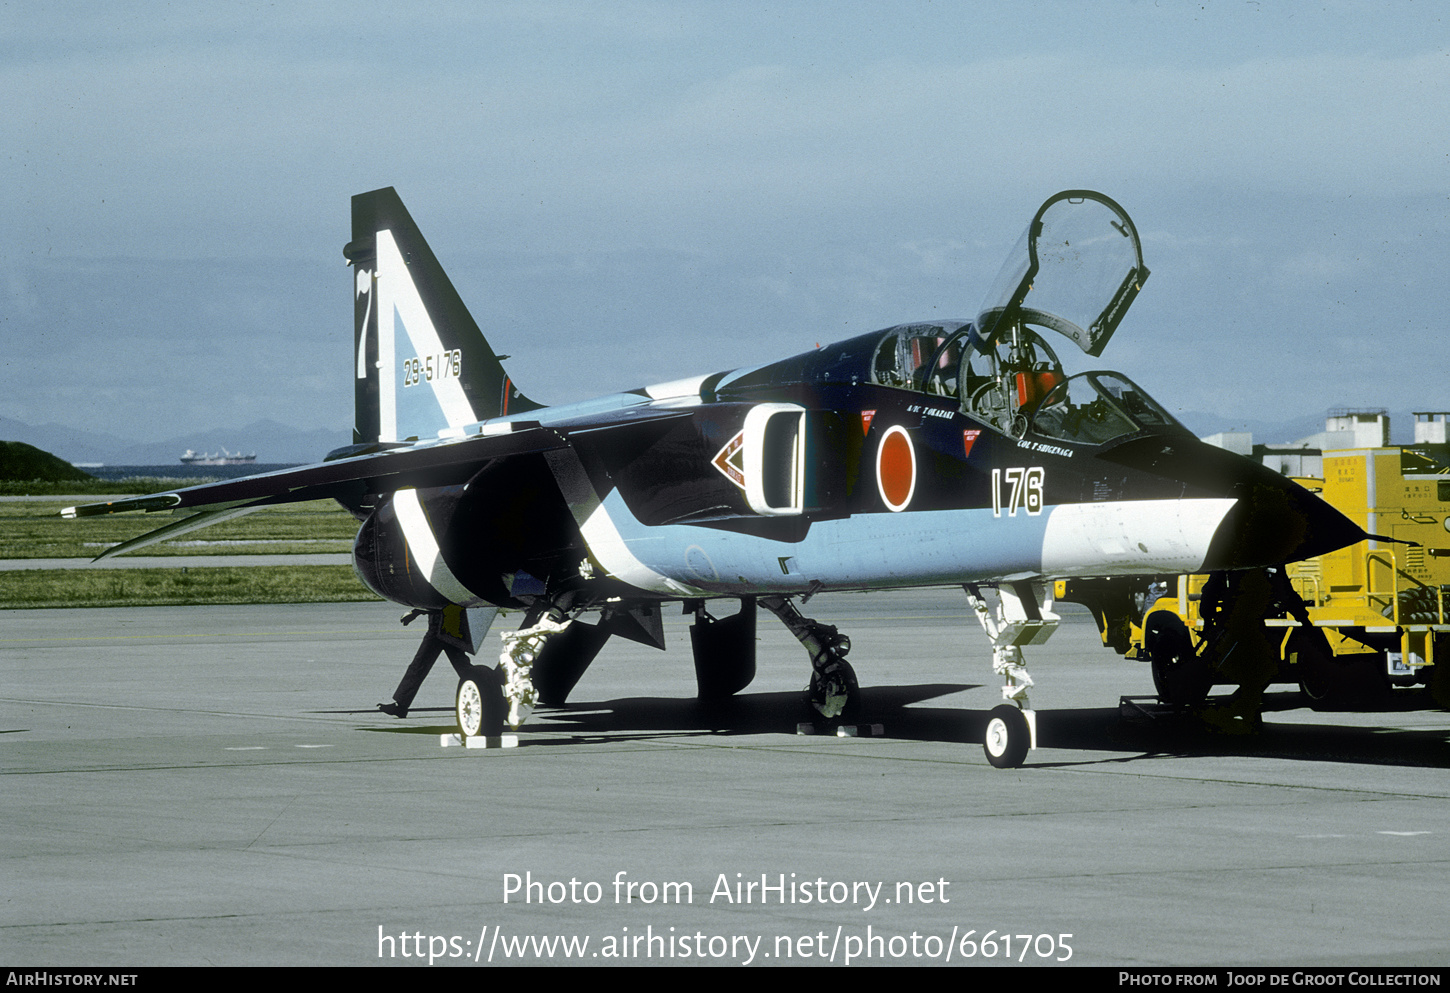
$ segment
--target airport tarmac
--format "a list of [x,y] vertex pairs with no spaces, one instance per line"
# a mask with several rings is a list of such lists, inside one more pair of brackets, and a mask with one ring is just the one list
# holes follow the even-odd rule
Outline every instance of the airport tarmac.
[[686,618],[667,613],[668,653],[611,641],[562,709],[538,712],[514,750],[443,748],[456,680],[441,661],[405,720],[379,714],[423,632],[397,623],[403,608],[380,604],[4,611],[0,616],[0,880],[0,959],[13,966],[362,965],[607,964],[1323,965],[1450,965],[1450,740],[1450,713],[1407,708],[1380,714],[1322,714],[1299,708],[1297,693],[1274,692],[1262,735],[1232,738],[1119,717],[1119,695],[1152,693],[1148,668],[1102,649],[1089,617],[1071,614],[1048,644],[1028,651],[1042,743],[1020,771],[991,769],[980,747],[987,712],[1000,700],[985,641],[958,590],[914,594],[818,595],[806,612],[844,628],[863,689],[863,723],[881,723],[883,738],[796,735],[808,665],[798,644],[767,615],[759,620],[759,676],[735,701],[713,712],[696,704]]

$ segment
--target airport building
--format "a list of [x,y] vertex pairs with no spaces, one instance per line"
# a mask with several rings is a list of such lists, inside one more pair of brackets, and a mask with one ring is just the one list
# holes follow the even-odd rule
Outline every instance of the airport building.
[[[1255,444],[1252,432],[1221,432],[1201,438],[1207,443],[1256,460],[1285,476],[1300,478],[1323,478],[1323,453],[1333,451],[1390,448],[1390,414],[1383,408],[1337,408],[1329,411],[1322,431],[1289,443]],[[1450,439],[1447,435],[1450,413],[1445,411],[1414,411],[1415,423],[1414,441],[1409,448],[1426,450],[1427,457],[1436,458],[1428,446],[1446,446]],[[1437,462],[1446,462],[1443,451]]]

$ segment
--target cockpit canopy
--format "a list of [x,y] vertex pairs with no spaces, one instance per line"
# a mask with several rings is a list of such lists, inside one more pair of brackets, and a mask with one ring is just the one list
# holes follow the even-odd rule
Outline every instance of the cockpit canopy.
[[1089,355],[1100,355],[1148,275],[1135,226],[1122,208],[1102,194],[1080,190],[1057,193],[1040,207],[998,277],[975,323],[941,322],[905,325],[890,329],[876,346],[871,376],[875,383],[958,399],[963,411],[1020,438],[1031,431],[1058,440],[1096,444],[1134,432],[1177,425],[1173,419],[1143,391],[1120,374],[1094,371],[1069,378],[1043,331],[1062,333]]
[[1104,194],[1080,190],[1060,192],[1047,200],[1038,211],[999,274],[980,311],[976,323],[983,341],[990,347],[999,343],[1016,323],[1042,326],[1070,338],[1088,355],[1099,356],[1148,275],[1135,226],[1124,210]]
[[1154,399],[1120,372],[1094,371],[1067,376],[1047,342],[1028,328],[1019,337],[1018,355],[1030,355],[1032,360],[1007,376],[993,375],[990,361],[982,371],[974,368],[973,359],[982,360],[973,323],[952,321],[901,325],[875,334],[870,379],[872,383],[958,400],[965,412],[997,424],[1018,438],[1029,432],[1049,439],[1097,445],[1139,431],[1181,427]]

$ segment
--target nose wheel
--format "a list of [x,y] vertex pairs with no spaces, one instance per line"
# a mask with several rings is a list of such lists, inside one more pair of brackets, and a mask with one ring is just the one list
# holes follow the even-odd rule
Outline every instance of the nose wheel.
[[967,584],[963,589],[993,647],[993,671],[1004,677],[1003,699],[1010,702],[999,705],[990,713],[984,741],[985,754],[991,765],[1000,768],[1016,768],[1022,765],[1029,750],[1035,746],[1035,713],[1028,704],[1028,690],[1034,685],[1022,655],[1021,646],[1041,644],[1048,639],[1060,623],[1060,617],[1051,610],[1051,595],[1029,581],[999,585],[995,611],[977,584]]
[[1007,704],[997,706],[991,711],[984,738],[984,751],[990,764],[998,768],[1017,768],[1023,764],[1031,743],[1031,729],[1027,715],[1017,707]]

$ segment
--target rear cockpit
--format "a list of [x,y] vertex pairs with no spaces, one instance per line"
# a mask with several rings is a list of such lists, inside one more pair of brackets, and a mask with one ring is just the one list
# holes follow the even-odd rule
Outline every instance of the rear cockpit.
[[958,396],[957,382],[963,337],[960,332],[969,326],[965,321],[952,321],[902,325],[885,331],[876,347],[871,372],[871,380],[879,385],[924,392],[940,396]]

